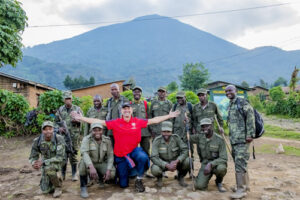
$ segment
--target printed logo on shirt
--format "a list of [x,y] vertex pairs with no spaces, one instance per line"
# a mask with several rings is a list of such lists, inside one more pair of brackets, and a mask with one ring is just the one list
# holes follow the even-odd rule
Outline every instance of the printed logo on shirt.
[[132,124],[132,129],[136,129],[136,123],[132,123],[131,126]]

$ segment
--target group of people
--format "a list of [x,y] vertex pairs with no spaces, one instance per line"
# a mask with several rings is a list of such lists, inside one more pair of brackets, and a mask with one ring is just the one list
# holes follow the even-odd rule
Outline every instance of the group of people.
[[[200,102],[194,106],[186,100],[185,93],[180,91],[176,95],[177,103],[173,104],[166,98],[167,92],[164,87],[160,87],[157,92],[157,99],[151,101],[150,107],[147,101],[142,100],[142,88],[137,86],[132,89],[134,100],[130,101],[125,97],[121,95],[118,84],[112,84],[110,88],[112,97],[103,105],[101,96],[97,95],[92,99],[94,104],[84,117],[81,108],[72,103],[72,94],[68,91],[63,93],[64,105],[57,109],[55,122],[45,121],[42,125],[42,134],[34,140],[29,160],[34,169],[42,169],[42,176],[39,188],[45,193],[54,192],[52,197],[59,197],[62,192],[62,181],[66,179],[67,160],[71,163],[72,181],[77,181],[77,165],[80,179],[80,193],[83,198],[88,198],[87,185],[96,180],[101,188],[106,183],[117,183],[122,188],[128,187],[130,177],[135,177],[135,188],[137,192],[145,192],[143,181],[144,175],[157,177],[156,187],[163,187],[163,178],[167,177],[166,171],[177,172],[176,178],[182,187],[187,187],[184,179],[189,171],[192,178],[194,146],[195,146],[201,162],[201,167],[193,183],[194,187],[199,190],[206,190],[210,179],[214,174],[216,177],[215,182],[219,192],[227,192],[222,183],[227,171],[227,153],[223,127],[223,120],[217,105],[207,99],[207,90],[201,89],[196,92]],[[228,85],[225,90],[227,96],[230,101],[227,120],[229,128],[229,137],[231,145],[231,152],[235,165],[236,185],[232,189],[234,193],[230,196],[234,199],[245,197],[249,187],[249,179],[247,165],[249,157],[249,145],[254,135],[255,125],[253,109],[249,103],[237,96],[236,86]],[[238,102],[243,101],[242,110],[246,115],[246,119],[240,112]],[[80,131],[84,129],[84,138],[80,141]],[[81,159],[78,165],[77,155],[80,148]],[[150,169],[150,160],[152,164]]]

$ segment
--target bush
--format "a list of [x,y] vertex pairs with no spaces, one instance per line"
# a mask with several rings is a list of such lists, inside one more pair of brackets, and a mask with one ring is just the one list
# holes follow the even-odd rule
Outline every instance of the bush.
[[[193,92],[191,91],[187,91],[185,92],[186,96],[187,102],[191,102],[193,105],[199,102],[198,96]],[[169,100],[174,104],[177,102],[176,95],[177,92],[172,92],[174,93],[169,94],[167,98]]]
[[248,98],[250,102],[250,103],[255,109],[259,111],[263,111],[264,106],[263,105],[261,101],[260,102],[260,97],[258,96],[248,96]]
[[132,90],[128,90],[123,92],[120,94],[124,96],[130,101],[133,101],[134,97],[133,96]]
[[92,105],[93,107],[93,97],[89,95],[88,96],[84,96],[80,98],[81,104],[79,105],[83,111],[84,115],[88,114],[87,113],[87,112]]
[[25,133],[24,124],[26,120],[26,117],[25,119],[26,114],[29,110],[29,104],[27,100],[26,100],[24,96],[5,90],[0,90],[0,108],[1,106],[0,113],[0,135],[5,135],[3,136],[10,137],[16,135],[21,135]]
[[284,99],[285,95],[285,93],[283,92],[281,87],[279,86],[271,88],[269,92],[270,96],[273,101],[279,101]]

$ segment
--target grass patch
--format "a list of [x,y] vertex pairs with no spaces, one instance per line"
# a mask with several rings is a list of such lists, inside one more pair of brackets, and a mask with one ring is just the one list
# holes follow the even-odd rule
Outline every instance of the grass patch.
[[300,122],[300,118],[293,118],[286,115],[277,114],[274,114],[270,115],[266,115],[270,117],[275,117],[277,119],[289,119],[294,121],[295,122]]
[[[258,147],[256,147],[256,152],[261,153],[270,154],[274,154],[276,153],[276,149],[278,146],[279,145],[269,144],[264,144]],[[287,155],[300,156],[300,148],[295,147],[291,146],[283,145],[284,151],[285,149],[284,155]]]
[[293,131],[286,129],[281,128],[276,126],[265,124],[265,131],[264,136],[272,137],[277,138],[289,139],[300,140],[300,133],[298,132]]

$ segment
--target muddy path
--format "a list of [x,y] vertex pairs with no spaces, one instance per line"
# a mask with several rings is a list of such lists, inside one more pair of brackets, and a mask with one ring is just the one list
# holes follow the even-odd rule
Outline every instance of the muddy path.
[[295,131],[299,131],[300,133],[300,122],[296,122],[292,119],[280,119],[274,116],[270,116],[263,114],[264,123],[267,124],[280,127],[285,129]]
[[[282,154],[271,154],[257,153],[255,161],[251,158],[249,162],[249,167],[251,182],[251,190],[248,194],[247,199],[261,199],[265,200],[286,199],[300,199],[300,181],[298,177],[300,173],[300,157],[293,156],[289,156]],[[44,195],[40,194],[39,189],[40,172],[32,169],[28,162],[28,158],[33,137],[27,137],[25,138],[15,138],[8,140],[1,138],[0,143],[0,199],[37,199],[52,199],[52,195]],[[177,200],[178,199],[209,199],[214,200],[229,199],[230,191],[222,194],[217,191],[214,182],[214,177],[210,182],[208,191],[202,192],[198,191],[194,192],[192,190],[191,179],[187,176],[185,179],[189,186],[185,188],[180,187],[174,177],[175,173],[168,173],[169,178],[163,180],[164,186],[159,190],[155,185],[155,179],[145,179],[146,193],[136,193],[134,190],[134,180],[130,180],[130,187],[126,189],[122,189],[115,185],[106,185],[105,189],[100,189],[96,184],[88,188],[90,199],[102,200],[106,199],[129,200],[133,199],[137,200],[156,199],[162,200],[167,199]],[[80,189],[79,182],[72,182],[71,179],[70,169],[68,169],[67,179],[63,184],[63,194],[60,199],[69,200],[81,199],[79,195]],[[256,148],[266,144],[272,144],[277,145],[281,143],[298,147],[300,146],[299,142],[288,141],[263,137],[255,141]],[[233,160],[229,158],[228,167],[228,171],[224,181],[226,189],[228,189],[235,184]],[[195,174],[197,174],[200,167],[199,159],[196,156],[195,167]]]

